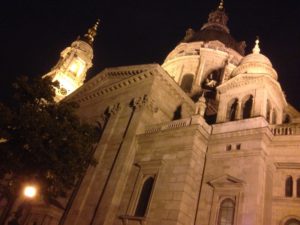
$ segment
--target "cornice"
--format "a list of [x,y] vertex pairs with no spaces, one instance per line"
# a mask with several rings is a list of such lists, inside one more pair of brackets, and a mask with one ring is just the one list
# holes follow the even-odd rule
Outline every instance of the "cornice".
[[[156,64],[149,64],[151,65],[132,66],[112,68],[106,69],[100,73],[95,77],[80,88],[67,98],[67,100],[75,101],[79,103],[88,103],[94,99],[101,98],[114,92],[121,89],[128,88],[143,82],[148,79],[158,79],[160,83],[166,85],[172,94],[173,97],[179,100],[186,105],[190,112],[194,112],[195,103],[194,103],[170,76],[160,65]],[[111,80],[115,82],[110,83],[106,83],[105,80]]]
[[275,162],[274,164],[276,167],[276,169],[300,169],[300,162]]

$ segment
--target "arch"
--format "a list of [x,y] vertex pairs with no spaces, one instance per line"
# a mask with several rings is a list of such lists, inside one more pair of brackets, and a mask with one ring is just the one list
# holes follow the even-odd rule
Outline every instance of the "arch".
[[139,217],[144,217],[146,213],[149,203],[153,187],[154,182],[154,178],[152,177],[148,177],[144,182],[140,193],[136,209],[134,215],[134,216]]
[[233,99],[229,102],[227,110],[227,120],[232,121],[234,121],[235,120],[238,107],[238,99],[236,98],[234,99]]
[[185,74],[182,79],[181,81],[181,85],[180,86],[183,90],[183,91],[187,92],[191,92],[194,79],[194,75],[192,74]]
[[285,184],[285,196],[288,197],[292,197],[293,195],[293,180],[292,176],[288,176],[286,179]]
[[253,96],[251,95],[247,97],[246,97],[242,104],[242,118],[245,119],[250,118],[252,114],[253,102]]
[[283,224],[286,225],[300,225],[300,220],[293,218],[292,218],[288,220]]
[[218,217],[218,225],[233,225],[234,223],[234,217],[235,207],[235,203],[232,199],[228,198],[226,198],[221,202]]
[[[295,219],[298,223],[300,221],[300,217],[292,214],[293,215],[288,215],[281,220],[279,224],[280,225],[285,225],[291,223],[291,222],[295,222]],[[293,224],[289,224],[291,225],[293,225]]]

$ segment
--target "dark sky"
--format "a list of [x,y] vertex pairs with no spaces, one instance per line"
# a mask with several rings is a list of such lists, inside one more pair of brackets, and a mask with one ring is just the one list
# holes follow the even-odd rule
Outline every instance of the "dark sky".
[[[83,35],[90,26],[94,24],[97,18],[101,18],[101,23],[94,47],[94,67],[88,73],[88,79],[106,67],[150,63],[156,62],[161,64],[167,55],[185,35],[185,30],[190,27],[196,30],[201,28],[202,24],[206,22],[208,14],[218,6],[220,0],[187,0],[183,1],[167,0],[156,1],[130,0],[119,1],[109,0],[62,1],[48,0],[18,0],[12,1],[2,0],[0,10],[0,38],[1,48],[0,63],[1,67],[0,82],[0,98],[4,99],[9,95],[8,88],[17,75],[41,76],[49,71],[56,63],[62,50],[73,42],[78,35]],[[229,27],[233,36],[239,41],[245,40],[247,44],[247,52],[251,52],[256,35],[260,36],[262,53],[269,57],[278,73],[280,82],[289,102],[300,110],[300,99],[297,94],[300,89],[300,81],[298,69],[300,65],[300,5],[295,5],[297,1],[293,0],[278,1],[264,0],[225,0],[225,8],[229,18]]]

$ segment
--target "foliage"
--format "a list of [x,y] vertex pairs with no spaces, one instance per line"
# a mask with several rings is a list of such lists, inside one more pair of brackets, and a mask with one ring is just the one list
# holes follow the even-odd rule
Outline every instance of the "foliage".
[[13,85],[14,90],[14,94],[9,104],[0,103],[0,175],[3,181],[3,177],[8,182],[2,183],[2,188],[8,189],[11,193],[16,195],[24,183],[35,183],[40,187],[40,191],[43,195],[47,199],[63,195],[68,189],[73,187],[75,182],[84,172],[88,165],[96,162],[92,157],[92,147],[96,140],[97,134],[96,130],[89,125],[81,123],[75,112],[78,105],[73,102],[63,101],[57,104],[54,100],[55,92],[55,87],[59,86],[48,78],[43,79],[37,78],[31,80],[26,77],[19,77]]

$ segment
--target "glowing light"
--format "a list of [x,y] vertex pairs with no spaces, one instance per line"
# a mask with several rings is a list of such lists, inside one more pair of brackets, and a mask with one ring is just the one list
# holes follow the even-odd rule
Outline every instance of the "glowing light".
[[23,193],[25,197],[30,198],[34,198],[36,196],[37,192],[37,188],[35,186],[29,185],[25,187]]
[[78,64],[74,62],[75,63],[71,64],[70,69],[71,72],[76,73],[78,69]]
[[84,69],[84,61],[79,58],[78,58],[74,60],[71,64],[69,68],[70,72],[74,73],[75,74],[77,75],[75,76],[80,76],[82,73]]

